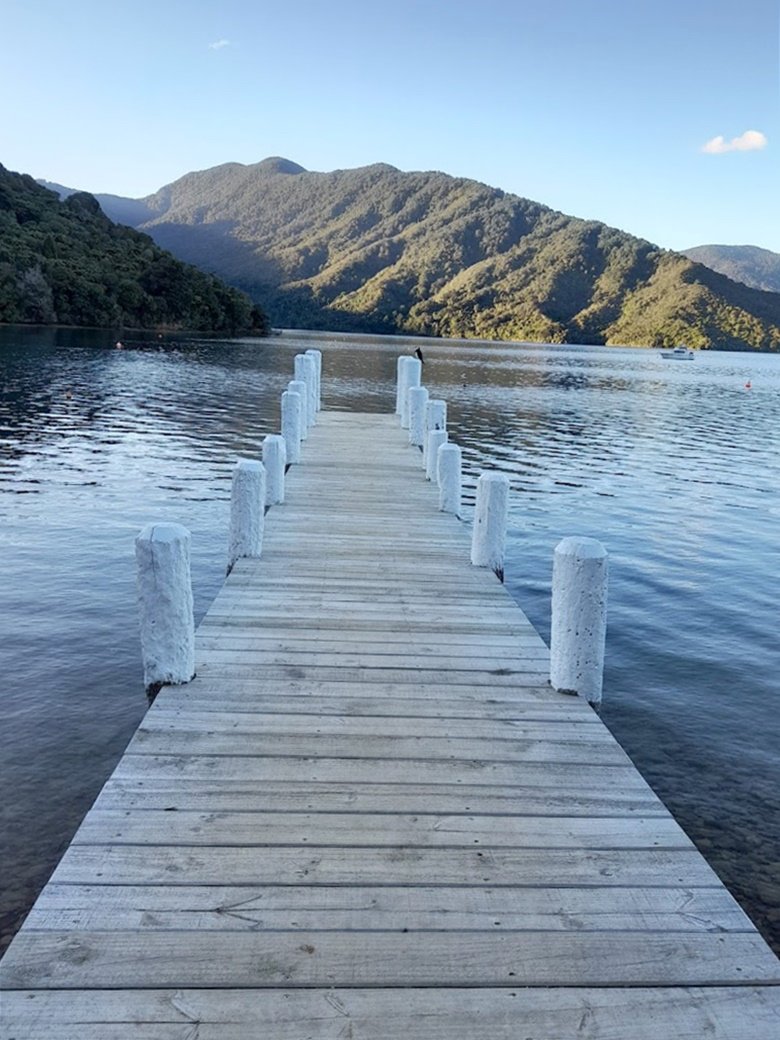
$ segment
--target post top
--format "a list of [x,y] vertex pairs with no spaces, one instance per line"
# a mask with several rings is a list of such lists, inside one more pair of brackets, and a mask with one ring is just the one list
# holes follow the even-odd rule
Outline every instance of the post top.
[[439,452],[456,453],[460,454],[461,450],[460,446],[456,443],[452,441],[447,441],[440,446],[438,450]]
[[556,546],[555,553],[570,556],[574,556],[585,559],[599,559],[606,558],[608,554],[603,544],[596,539],[582,536],[570,536],[565,538]]
[[280,434],[267,434],[264,438],[264,443],[268,442],[271,443],[278,443],[280,442],[285,443],[285,438]]
[[421,396],[428,397],[429,392],[427,388],[423,386],[415,386],[409,388],[409,394],[416,394]]
[[251,459],[241,458],[237,460],[236,469],[249,472],[259,472],[265,470],[262,461]]
[[135,542],[146,542],[169,543],[180,541],[189,541],[191,537],[190,531],[182,525],[171,522],[149,523],[139,533]]
[[509,484],[509,479],[506,474],[496,471],[483,471],[478,478],[478,482],[502,484]]

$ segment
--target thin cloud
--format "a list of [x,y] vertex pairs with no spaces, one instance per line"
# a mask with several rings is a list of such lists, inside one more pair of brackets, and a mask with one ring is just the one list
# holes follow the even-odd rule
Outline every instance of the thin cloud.
[[701,151],[708,154],[721,154],[736,151],[752,151],[764,149],[768,143],[768,139],[762,132],[754,130],[747,130],[743,134],[728,141],[721,135],[714,137],[701,147]]
[[231,41],[227,39],[220,39],[213,42],[208,45],[209,49],[218,50],[222,49],[231,45]]

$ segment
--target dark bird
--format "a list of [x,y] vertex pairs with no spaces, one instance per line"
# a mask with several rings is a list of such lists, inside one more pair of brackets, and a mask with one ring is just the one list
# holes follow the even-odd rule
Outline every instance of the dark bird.
[[421,350],[419,347],[415,348],[415,356],[419,359],[422,364],[424,364],[424,358]]

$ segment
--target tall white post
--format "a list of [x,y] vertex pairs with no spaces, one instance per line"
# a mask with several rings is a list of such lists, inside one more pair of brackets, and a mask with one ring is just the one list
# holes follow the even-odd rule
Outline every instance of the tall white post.
[[496,472],[483,472],[478,479],[476,493],[476,504],[472,537],[471,562],[475,566],[490,567],[502,581],[507,520],[509,483],[508,477],[504,474]]
[[408,356],[402,355],[397,358],[396,385],[396,399],[395,414],[400,416],[402,412],[402,404],[405,387],[405,367]]
[[286,442],[284,436],[272,434],[265,436],[262,447],[262,459],[266,474],[266,491],[265,502],[267,506],[284,503],[286,455]]
[[409,441],[411,445],[422,447],[424,441],[425,419],[425,411],[429,395],[427,388],[420,386],[413,386],[408,390],[409,408]]
[[426,479],[432,480],[437,476],[438,453],[439,447],[448,442],[448,434],[446,430],[442,429],[435,429],[429,431],[426,436]]
[[315,409],[318,413],[321,409],[321,384],[322,362],[322,352],[314,348],[308,348],[305,353],[313,358],[315,362],[315,401],[316,407]]
[[404,369],[404,386],[402,399],[401,426],[405,429],[409,429],[410,420],[409,417],[409,389],[420,386],[421,380],[422,365],[418,358],[408,357]]
[[[425,413],[425,423],[423,441],[423,463],[427,474],[429,469],[428,456],[428,433],[432,431],[441,431],[446,430],[447,420],[447,408],[446,401],[439,399],[429,399],[426,406]],[[440,442],[437,442],[437,448]]]
[[307,404],[307,426],[312,427],[316,421],[316,363],[311,355],[303,354],[295,355],[294,364],[295,380],[304,382],[306,388]]
[[302,403],[300,394],[286,389],[281,396],[281,421],[282,435],[285,440],[287,461],[291,464],[301,463],[301,413]]
[[306,440],[308,436],[308,428],[310,424],[308,420],[308,413],[309,403],[308,392],[306,384],[303,380],[296,379],[288,383],[287,391],[300,395],[300,440]]
[[190,532],[181,525],[173,523],[158,523],[145,526],[135,540],[141,643],[145,687],[149,694],[156,694],[162,685],[186,683],[193,678],[195,669],[195,636],[190,566]]
[[577,694],[598,706],[602,698],[607,606],[608,554],[599,540],[583,537],[567,537],[560,542],[554,552],[552,591],[551,657],[550,682],[556,691]]
[[262,462],[253,460],[240,459],[234,469],[232,483],[230,525],[227,572],[229,574],[237,560],[244,557],[257,557],[261,556],[266,496],[266,478],[265,469]]
[[461,516],[462,482],[462,453],[460,448],[457,444],[450,442],[440,446],[437,452],[437,466],[436,473],[439,490],[439,509],[444,512],[451,513],[457,517]]

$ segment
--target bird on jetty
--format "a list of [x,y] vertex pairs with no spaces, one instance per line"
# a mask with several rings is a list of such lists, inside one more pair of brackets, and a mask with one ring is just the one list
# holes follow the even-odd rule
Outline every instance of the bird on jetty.
[[425,363],[421,349],[418,347],[416,348],[415,349],[415,355],[420,361],[423,365]]

